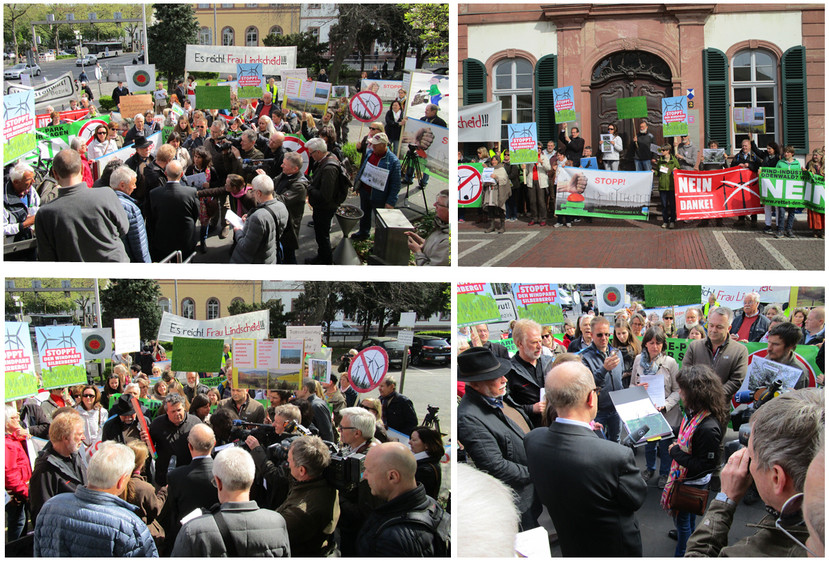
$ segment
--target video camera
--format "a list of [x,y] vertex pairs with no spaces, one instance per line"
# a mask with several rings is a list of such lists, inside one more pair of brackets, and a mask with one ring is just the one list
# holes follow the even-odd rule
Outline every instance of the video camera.
[[233,427],[230,434],[230,439],[237,442],[237,446],[246,447],[245,441],[248,436],[253,436],[259,441],[262,446],[267,447],[278,441],[281,436],[276,434],[274,427],[272,425],[248,422],[241,419],[235,419],[233,422]]
[[330,485],[340,491],[350,491],[357,487],[362,478],[362,474],[364,470],[365,458],[365,454],[354,454],[344,455],[342,451],[337,450],[331,454],[331,461],[324,473],[325,478]]
[[214,139],[215,147],[222,152],[229,152],[234,146],[241,150],[241,143],[239,138],[229,138],[226,134]]
[[245,172],[254,171],[258,169],[262,169],[266,171],[267,174],[275,161],[275,159],[271,158],[264,159],[242,159],[243,169]]

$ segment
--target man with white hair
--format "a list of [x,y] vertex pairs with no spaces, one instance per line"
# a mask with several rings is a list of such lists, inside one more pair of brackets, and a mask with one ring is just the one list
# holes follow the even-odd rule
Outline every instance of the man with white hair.
[[110,186],[114,191],[126,213],[129,221],[129,230],[121,237],[131,262],[151,263],[148,244],[146,228],[143,216],[137,202],[130,196],[136,187],[137,174],[125,164],[114,170],[110,178]]
[[200,380],[198,372],[186,372],[186,383],[184,386],[183,390],[188,400],[192,402],[195,396],[199,394],[207,394],[210,388],[204,384],[200,383]]
[[317,164],[308,192],[308,200],[313,210],[312,217],[318,250],[317,257],[306,259],[306,264],[333,264],[333,258],[330,239],[331,222],[338,207],[342,202],[338,191],[341,169],[341,164],[334,155],[329,152],[325,141],[319,138],[314,138],[307,142],[305,146],[310,156]]
[[759,312],[760,295],[754,291],[745,295],[742,310],[735,313],[730,332],[732,339],[744,342],[759,342],[763,335],[768,331],[770,322],[769,318]]
[[145,124],[145,118],[143,114],[139,113],[134,116],[134,126],[126,133],[124,140],[124,145],[126,146],[135,142],[137,136],[149,137],[152,133],[151,127]]
[[172,553],[172,557],[249,557],[253,556],[288,557],[291,552],[285,519],[279,513],[266,509],[260,509],[255,502],[250,500],[250,490],[255,474],[254,461],[248,452],[241,448],[233,447],[220,451],[213,462],[212,472],[220,504],[214,506],[209,512],[184,524],[176,538]]
[[32,229],[35,219],[35,215],[42,203],[34,185],[35,171],[29,164],[21,160],[11,168],[5,183],[3,219],[4,233],[6,242],[29,240],[33,237]]
[[154,261],[160,261],[178,249],[182,252],[182,259],[186,259],[195,249],[198,237],[197,223],[199,215],[199,205],[195,188],[179,183],[183,172],[181,164],[173,159],[165,168],[167,182],[164,187],[155,189],[149,193],[148,202],[144,207],[151,253]]
[[158,557],[158,552],[147,525],[137,515],[139,508],[119,498],[125,491],[134,468],[135,454],[128,446],[113,442],[104,442],[89,462],[87,486],[78,486],[73,493],[63,493],[52,498],[43,507],[35,525],[34,538],[34,557]]
[[274,199],[274,187],[273,180],[266,175],[257,175],[252,181],[252,193],[257,204],[250,213],[242,217],[244,224],[243,228],[235,228],[234,234],[236,245],[231,256],[231,263],[242,264],[261,263],[270,264],[281,263],[280,239],[289,222],[288,210],[282,202]]

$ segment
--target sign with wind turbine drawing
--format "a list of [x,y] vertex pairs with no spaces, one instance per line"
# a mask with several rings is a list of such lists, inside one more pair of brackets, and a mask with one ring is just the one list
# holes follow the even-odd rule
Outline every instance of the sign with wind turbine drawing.
[[747,169],[736,167],[723,170],[701,171],[674,170],[674,178],[677,216],[678,220],[691,220],[740,216],[756,214],[763,209],[759,195],[758,174]]

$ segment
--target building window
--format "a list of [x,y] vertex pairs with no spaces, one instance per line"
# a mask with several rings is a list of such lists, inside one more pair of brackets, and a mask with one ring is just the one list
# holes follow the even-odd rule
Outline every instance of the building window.
[[197,8],[200,9],[209,9],[211,5],[209,3],[207,4],[197,4]]
[[[732,73],[732,90],[733,108],[746,108],[750,107],[765,108],[765,132],[756,133],[756,142],[759,147],[765,147],[768,142],[778,140],[778,116],[776,111],[778,95],[778,65],[776,57],[770,51],[759,49],[750,49],[740,51],[733,57],[731,65]],[[736,150],[740,145],[741,141],[749,133],[745,131],[733,132],[732,143]]]
[[207,319],[209,320],[216,319],[220,317],[220,304],[218,298],[212,297],[207,300]]
[[271,27],[269,31],[269,35],[272,35],[279,36],[283,35],[283,31],[281,27],[277,25]]
[[243,298],[239,297],[234,297],[231,302],[231,306],[233,306],[235,304],[244,304],[245,302]]
[[529,61],[519,58],[501,60],[494,68],[493,85],[493,100],[500,100],[502,104],[502,142],[506,143],[508,139],[508,124],[515,123],[529,123],[534,121],[533,112],[533,67]]
[[195,303],[193,299],[189,298],[184,298],[181,303],[181,311],[182,317],[189,319],[195,319]]
[[199,44],[204,45],[213,45],[212,34],[212,30],[207,27],[201,27],[199,34]]
[[234,31],[232,27],[224,27],[221,32],[222,40],[222,46],[234,46]]
[[220,4],[220,7],[226,9],[230,9],[234,8],[234,4],[232,3],[228,3],[230,4]]
[[317,41],[318,44],[319,42],[319,38],[320,32],[318,27],[310,27],[309,26],[308,31]]
[[170,313],[171,311],[171,303],[169,298],[163,297],[161,298],[160,298],[158,302],[158,306],[162,312],[166,312]]
[[316,10],[321,9],[321,4],[308,4],[307,7],[310,10]]
[[246,46],[258,46],[258,41],[259,35],[258,30],[254,25],[246,29],[245,36]]

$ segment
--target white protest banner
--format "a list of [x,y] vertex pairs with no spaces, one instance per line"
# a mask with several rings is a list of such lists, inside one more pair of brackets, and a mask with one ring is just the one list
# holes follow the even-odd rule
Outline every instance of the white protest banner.
[[212,320],[193,320],[169,313],[163,312],[157,336],[157,340],[172,342],[175,336],[202,338],[219,338],[227,340],[233,337],[243,337],[257,339],[264,339],[268,337],[269,331],[269,310],[261,310]]
[[709,286],[703,285],[701,288],[701,302],[707,302],[709,295],[714,294],[717,302],[722,306],[733,308],[741,307],[746,294],[753,292],[759,293],[761,303],[789,302],[790,298],[790,288],[782,286]]
[[[68,72],[55,79],[38,85],[34,86],[35,98],[35,106],[37,110],[51,104],[56,105],[57,102],[66,101],[75,97],[75,92],[74,77],[72,73]],[[30,88],[12,85],[7,88],[6,94],[29,90]]]
[[388,180],[389,170],[380,168],[368,162],[367,162],[359,179],[365,184],[377,190],[384,191]]
[[189,71],[216,72],[224,74],[232,74],[236,72],[238,64],[245,64],[262,63],[264,75],[275,75],[280,74],[282,70],[296,68],[297,47],[265,47],[186,45],[185,68]]
[[108,359],[111,357],[112,349],[112,328],[85,328],[81,330],[84,354],[85,360]]
[[653,176],[651,172],[622,172],[566,167],[559,167],[557,180],[558,190],[556,197],[556,210],[564,215],[648,220],[648,206],[652,192]]
[[402,81],[371,79],[361,79],[361,91],[369,90],[375,93],[385,102],[390,102],[398,97],[398,91],[402,86]]
[[321,337],[322,331],[322,326],[286,326],[286,339],[301,340],[305,341],[304,351],[307,353],[317,353],[322,347],[322,341]]
[[398,333],[397,342],[410,347],[413,343],[414,330],[400,330]]
[[400,320],[398,322],[398,327],[403,328],[414,328],[416,320],[417,314],[416,312],[401,312],[400,316]]
[[140,324],[138,318],[131,318],[127,319],[114,319],[115,345],[114,353],[120,355],[124,353],[136,352],[141,350],[140,331]]
[[125,84],[131,93],[142,91],[145,92],[153,92],[155,89],[155,79],[156,73],[154,64],[148,64],[146,65],[128,65],[124,67],[126,79]]
[[459,108],[458,125],[458,142],[496,142],[500,140],[501,130],[501,117],[502,105],[500,100],[494,102],[472,105]]

